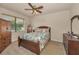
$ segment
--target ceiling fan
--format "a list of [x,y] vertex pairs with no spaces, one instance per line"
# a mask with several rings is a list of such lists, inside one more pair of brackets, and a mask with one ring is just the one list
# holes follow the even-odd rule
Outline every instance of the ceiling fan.
[[27,9],[27,8],[23,10],[32,10],[32,14],[36,13],[35,12],[41,13],[43,12],[39,9],[43,9],[43,6],[39,6],[39,7],[34,6],[30,3],[27,4],[33,9]]

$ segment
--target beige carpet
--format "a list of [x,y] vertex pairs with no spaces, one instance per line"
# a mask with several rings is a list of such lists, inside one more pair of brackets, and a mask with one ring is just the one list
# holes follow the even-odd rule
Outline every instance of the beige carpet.
[[[56,42],[49,42],[47,46],[45,48],[41,53],[41,55],[65,55],[66,54],[65,51],[63,44]],[[37,54],[33,53],[30,51],[22,47],[18,47],[18,46],[17,42],[15,42],[13,43],[6,48],[1,54],[2,55],[35,55]]]

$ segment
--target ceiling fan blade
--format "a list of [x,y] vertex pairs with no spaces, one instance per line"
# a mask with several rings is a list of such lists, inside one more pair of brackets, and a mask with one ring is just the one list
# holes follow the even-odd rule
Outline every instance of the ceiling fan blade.
[[29,6],[33,9],[34,9],[31,3],[28,3]]
[[32,13],[33,15],[34,11],[34,9]]
[[26,10],[33,10],[31,9],[23,9]]
[[42,13],[42,11],[36,9],[37,12]]
[[43,7],[44,6],[40,6],[35,9],[42,9]]

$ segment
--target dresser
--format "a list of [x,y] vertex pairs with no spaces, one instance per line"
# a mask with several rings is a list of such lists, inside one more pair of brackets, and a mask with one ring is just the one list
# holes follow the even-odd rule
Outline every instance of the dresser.
[[68,33],[64,33],[63,36],[63,41],[66,52],[68,55],[79,55],[79,38],[77,38],[72,35]]
[[11,27],[11,22],[10,21],[6,21],[6,20],[0,18],[0,54],[11,42],[11,32],[9,31]]

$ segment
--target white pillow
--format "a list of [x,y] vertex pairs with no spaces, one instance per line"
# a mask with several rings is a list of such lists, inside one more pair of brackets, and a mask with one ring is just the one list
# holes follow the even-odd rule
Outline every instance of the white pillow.
[[41,28],[37,28],[36,27],[35,32],[49,32],[49,31],[48,27],[47,29]]
[[37,28],[36,27],[35,32],[41,32],[43,31],[39,28]]
[[48,27],[47,29],[42,29],[42,32],[49,32],[49,31]]

